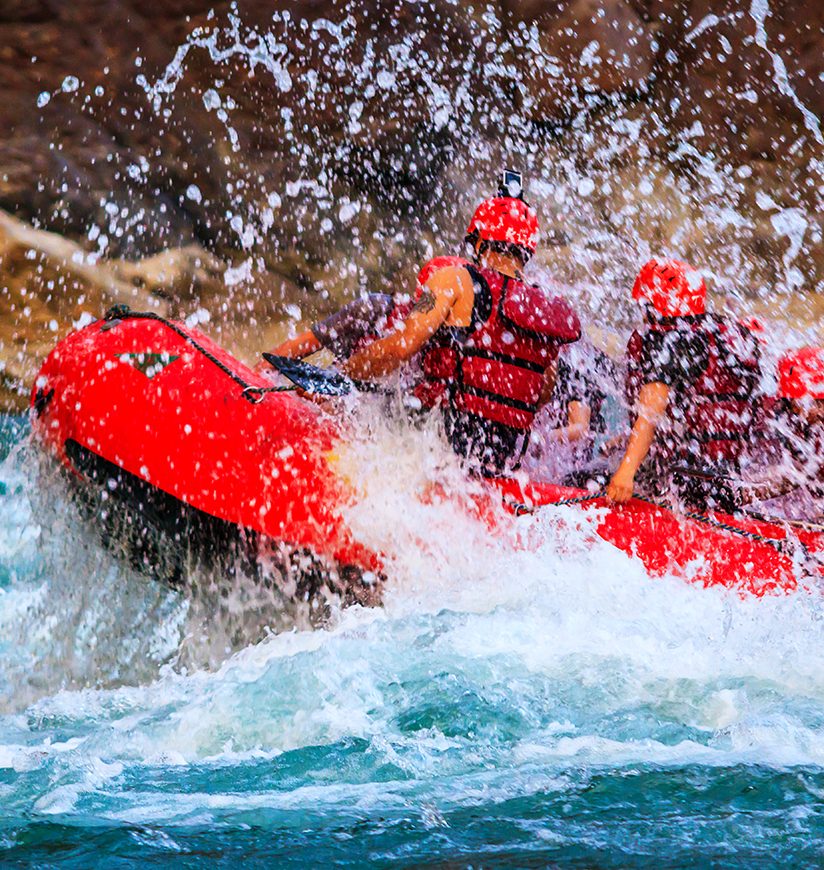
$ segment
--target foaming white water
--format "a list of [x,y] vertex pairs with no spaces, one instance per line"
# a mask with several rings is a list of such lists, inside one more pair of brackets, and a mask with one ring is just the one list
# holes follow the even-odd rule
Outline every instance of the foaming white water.
[[[696,644],[697,655],[705,638],[728,638],[737,618],[748,625],[746,631],[766,642],[757,625],[768,611],[782,621],[789,614],[801,614],[801,623],[815,631],[822,611],[820,597],[816,594],[756,599],[717,589],[705,589],[676,578],[650,580],[639,560],[632,558],[600,539],[595,532],[597,512],[583,513],[573,507],[547,507],[531,515],[514,518],[502,509],[486,518],[478,516],[478,502],[484,503],[485,485],[469,480],[432,423],[416,430],[377,413],[368,403],[356,410],[355,424],[362,436],[340,446],[342,473],[358,485],[361,500],[345,514],[361,540],[388,557],[392,581],[387,589],[386,610],[393,615],[446,609],[487,611],[499,606],[525,607],[547,598],[548,613],[577,614],[583,597],[608,610],[616,618],[633,619],[652,608],[660,631],[689,639],[690,617],[707,631]],[[693,655],[672,657],[672,663],[692,665]],[[811,671],[823,662],[814,658]],[[582,634],[588,636],[585,624],[579,625]]]
[[242,572],[224,566],[209,568],[193,562],[187,569],[185,592],[175,591],[145,570],[135,570],[116,535],[104,546],[105,532],[95,519],[86,517],[55,465],[43,460],[34,446],[24,442],[0,466],[0,479],[7,485],[8,495],[0,500],[0,579],[7,572],[10,582],[0,586],[0,650],[2,654],[0,709],[21,709],[36,699],[62,689],[147,682],[155,679],[162,665],[171,661],[180,666],[216,666],[233,651],[264,635],[264,630],[311,624],[299,608],[290,606],[274,582],[266,585]]
[[0,501],[0,561],[10,569],[10,584],[0,591],[0,622],[4,660],[0,707],[21,708],[34,699],[64,686],[107,685],[151,679],[157,674],[159,666],[177,651],[187,603],[164,587],[150,583],[102,547],[98,535],[80,517],[53,468],[44,467],[28,444],[22,443],[0,466],[0,476],[7,484],[8,495]]
[[[38,799],[41,813],[69,813],[78,801],[109,801],[102,814],[130,821],[184,821],[263,806],[286,809],[339,806],[353,800],[359,807],[402,806],[420,791],[420,780],[431,780],[426,798],[448,806],[475,804],[567,785],[566,770],[645,764],[725,766],[741,762],[780,766],[824,763],[824,739],[795,705],[824,704],[819,614],[808,597],[771,601],[748,601],[670,581],[651,582],[634,566],[615,575],[616,564],[600,554],[562,570],[545,551],[527,578],[532,600],[476,601],[476,611],[396,616],[378,611],[349,610],[334,629],[279,635],[236,654],[215,673],[180,674],[169,671],[150,687],[61,693],[30,708],[16,747],[7,747],[3,765],[26,771],[60,761],[60,784]],[[122,764],[153,768],[250,764],[298,749],[354,740],[366,741],[375,763],[390,763],[407,772],[412,781],[341,783],[330,781],[251,794],[124,792],[118,780]],[[403,723],[438,679],[447,694],[435,696],[445,707],[484,701],[474,718],[477,734],[446,732],[435,724],[410,731]],[[483,738],[484,727],[506,729],[507,717],[525,720],[507,744]],[[52,722],[82,736],[54,744],[36,739]],[[666,733],[666,722],[688,732],[674,739]],[[433,578],[431,593],[437,599],[439,578]]]
[[[117,656],[108,666],[114,682],[145,682],[142,686],[53,690],[19,714],[0,718],[0,766],[21,774],[9,798],[26,803],[19,790],[47,775],[30,802],[33,812],[51,816],[83,812],[130,822],[204,823],[234,812],[348,807],[471,806],[525,795],[574,789],[600,768],[639,766],[824,765],[824,743],[817,722],[824,705],[824,656],[821,599],[808,593],[759,599],[691,585],[673,578],[650,580],[640,563],[601,541],[575,508],[548,508],[528,517],[496,517],[495,532],[473,509],[477,485],[469,482],[432,427],[415,431],[389,420],[368,404],[350,409],[364,436],[341,447],[338,472],[358,481],[361,497],[346,513],[361,538],[388,553],[385,608],[344,610],[325,630],[282,632],[233,654],[212,672],[159,667],[158,661],[131,672]],[[279,780],[251,789],[228,785],[205,793],[190,785],[135,789],[127,784],[131,777],[152,778],[174,768],[176,783],[205,766],[213,772],[297,763],[309,752],[294,787],[282,788]],[[11,586],[29,614],[77,613],[77,603],[58,597],[42,610],[52,585],[24,582]],[[98,639],[102,657],[87,659],[100,669],[113,623],[93,603],[82,615],[83,637]],[[171,617],[144,625],[134,638],[138,652],[158,630],[176,625]],[[109,610],[128,605],[122,572],[106,594]],[[61,624],[45,619],[39,627],[44,639],[61,638]],[[18,529],[32,525],[24,507]]]

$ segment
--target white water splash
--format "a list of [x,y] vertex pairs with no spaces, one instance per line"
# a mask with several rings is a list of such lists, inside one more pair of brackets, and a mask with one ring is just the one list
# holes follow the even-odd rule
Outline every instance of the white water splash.
[[781,93],[789,98],[802,115],[806,126],[819,144],[824,144],[824,136],[822,136],[820,119],[801,101],[791,84],[784,60],[779,54],[768,47],[768,36],[766,28],[766,18],[770,13],[769,0],[752,0],[750,8],[750,14],[756,25],[756,44],[770,55],[773,66],[775,83]]

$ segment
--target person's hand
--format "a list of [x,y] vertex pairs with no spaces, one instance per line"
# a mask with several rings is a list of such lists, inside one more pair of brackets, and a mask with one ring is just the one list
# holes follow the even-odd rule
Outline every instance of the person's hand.
[[632,498],[634,489],[634,473],[620,466],[608,484],[606,492],[608,500],[614,503],[620,504],[625,503]]

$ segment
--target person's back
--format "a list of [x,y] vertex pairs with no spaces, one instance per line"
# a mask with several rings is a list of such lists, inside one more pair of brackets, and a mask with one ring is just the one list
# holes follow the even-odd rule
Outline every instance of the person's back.
[[502,471],[519,457],[538,408],[546,398],[546,373],[553,366],[560,344],[578,339],[580,330],[577,318],[571,308],[559,297],[552,297],[541,288],[492,268],[481,259],[480,265],[465,267],[472,282],[473,296],[469,323],[457,326],[445,325],[432,337],[422,353],[423,382],[415,392],[425,407],[441,406],[446,433],[454,449],[461,455],[476,460],[484,472],[496,473]]
[[641,387],[652,380],[665,383],[672,389],[665,419],[659,429],[655,452],[663,462],[693,464],[701,468],[716,467],[720,470],[735,470],[745,447],[745,436],[753,424],[755,413],[754,395],[760,375],[758,344],[746,327],[730,319],[707,313],[692,316],[673,318],[648,317],[644,330],[632,333],[627,350],[626,401],[630,408],[637,402]]
[[561,344],[579,339],[581,329],[576,315],[564,300],[524,281],[521,271],[537,246],[538,223],[534,211],[516,195],[501,194],[478,207],[466,235],[475,250],[476,264],[442,269],[430,278],[399,333],[379,341],[351,359],[345,368],[351,376],[360,379],[386,375],[421,351],[423,381],[414,392],[423,408],[440,408],[447,436],[455,451],[483,473],[496,474],[511,468],[517,461],[537,408],[549,395],[555,358]]
[[821,522],[824,518],[824,348],[807,347],[785,354],[778,363],[778,394],[775,402],[771,404],[772,412],[766,422],[772,437],[763,440],[770,450],[765,455],[754,457],[749,473],[746,499],[759,513],[795,520]]
[[621,502],[631,497],[639,468],[644,464],[643,484],[657,492],[670,490],[694,507],[734,509],[735,499],[724,477],[737,469],[755,413],[754,394],[760,378],[759,345],[751,331],[741,323],[705,312],[706,285],[695,269],[677,261],[652,261],[642,267],[631,294],[646,305],[645,328],[632,334],[627,350],[627,406],[636,414],[626,452],[606,491],[611,499]]

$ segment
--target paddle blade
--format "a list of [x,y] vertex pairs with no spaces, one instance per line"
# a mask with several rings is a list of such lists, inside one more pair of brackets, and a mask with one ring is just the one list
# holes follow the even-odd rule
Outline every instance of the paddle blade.
[[279,372],[304,392],[320,395],[341,396],[349,394],[355,387],[354,383],[342,373],[320,368],[304,361],[276,355],[269,353],[264,353],[263,358]]

